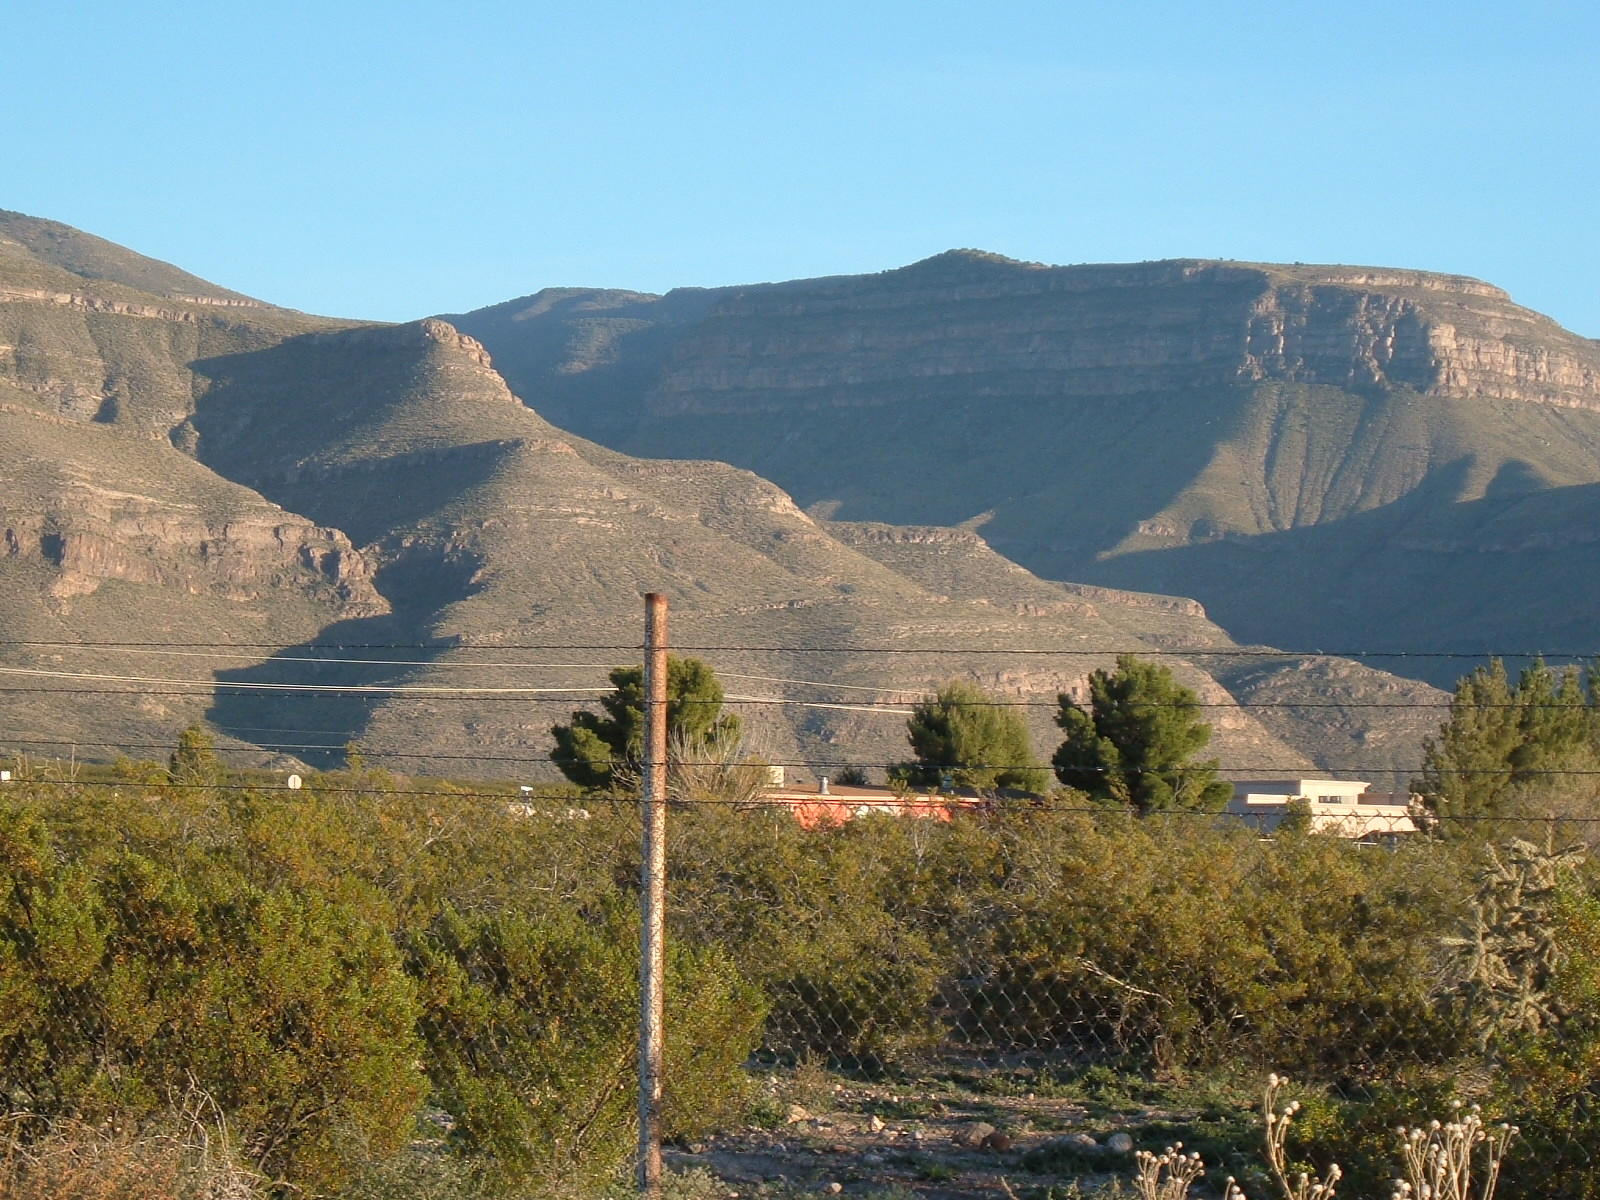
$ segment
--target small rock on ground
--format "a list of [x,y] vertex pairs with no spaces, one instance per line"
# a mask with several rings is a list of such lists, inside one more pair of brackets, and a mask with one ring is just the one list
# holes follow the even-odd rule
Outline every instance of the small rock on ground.
[[968,1148],[977,1148],[983,1144],[984,1140],[997,1132],[993,1125],[980,1121],[968,1123],[957,1128],[951,1135],[952,1142],[959,1147]]

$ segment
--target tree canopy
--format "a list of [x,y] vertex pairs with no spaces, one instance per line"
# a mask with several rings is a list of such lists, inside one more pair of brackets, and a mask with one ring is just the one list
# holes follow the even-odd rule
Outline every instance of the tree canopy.
[[897,768],[896,775],[919,787],[940,787],[947,776],[953,785],[981,789],[1009,788],[1038,793],[1048,789],[1050,775],[1035,756],[1024,720],[1016,709],[1001,707],[982,689],[966,681],[952,680],[941,685],[933,696],[917,704],[907,723],[908,738],[917,761]]
[[1199,699],[1192,690],[1179,684],[1167,668],[1126,655],[1118,657],[1115,671],[1096,670],[1089,675],[1089,703],[1086,709],[1068,695],[1060,695],[1056,722],[1067,734],[1051,760],[1058,779],[1100,801],[1126,805],[1141,814],[1174,810],[1216,812],[1224,808],[1232,794],[1231,784],[1216,777],[1217,759],[1198,761],[1193,758],[1209,744],[1212,728],[1200,718]]
[[169,757],[167,774],[170,783],[187,785],[210,785],[218,783],[222,779],[223,769],[215,751],[215,744],[209,733],[201,725],[191,725],[180,733],[177,745]]
[[[621,776],[637,775],[643,758],[644,726],[643,666],[630,666],[613,669],[609,676],[614,690],[600,699],[601,714],[586,710],[573,711],[570,724],[553,726],[551,732],[557,745],[551,758],[566,777],[586,789],[600,791],[611,789]],[[669,656],[667,676],[669,741],[675,753],[687,758],[736,741],[741,733],[738,716],[722,712],[724,692],[711,667],[699,659]]]
[[[1596,710],[1591,675],[1572,666],[1558,670],[1537,659],[1512,683],[1503,663],[1496,659],[1461,678],[1438,736],[1425,740],[1423,768],[1412,786],[1424,806],[1442,820],[1558,815],[1570,808],[1569,781],[1561,772],[1593,769],[1599,760],[1600,720]],[[1587,806],[1588,796],[1577,797]]]

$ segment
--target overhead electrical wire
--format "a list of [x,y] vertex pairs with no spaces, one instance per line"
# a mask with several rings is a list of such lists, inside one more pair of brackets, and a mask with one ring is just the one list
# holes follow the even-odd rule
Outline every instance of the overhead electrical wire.
[[613,663],[458,662],[421,659],[392,659],[348,658],[311,655],[275,654],[269,655],[218,652],[214,650],[192,651],[134,646],[115,647],[85,643],[55,647],[61,649],[92,649],[98,651],[111,650],[120,653],[170,658],[187,658],[236,661],[242,660],[263,665],[284,662],[299,662],[319,664],[426,667],[430,669],[583,669],[608,670],[614,667]]
[[[1600,647],[1581,650],[1463,650],[1287,649],[1271,647],[1167,648],[1144,646],[1110,647],[1031,647],[957,646],[911,647],[902,646],[682,644],[670,647],[673,653],[768,653],[785,654],[818,653],[865,655],[950,655],[1083,656],[1301,658],[1390,659],[1588,659],[1600,657]],[[280,642],[232,642],[82,641],[27,639],[0,639],[0,645],[34,648],[159,649],[262,649],[276,652],[291,648],[303,651],[406,650],[421,652],[473,651],[528,651],[643,652],[642,643],[490,643],[357,642],[307,643],[286,647]]]
[[[1450,708],[1456,702],[1449,698],[1438,700],[1396,701],[1289,701],[1138,701],[1138,706],[1148,708],[1175,707],[1236,710],[1321,709],[1429,710]],[[575,688],[479,690],[440,687],[421,695],[399,695],[399,699],[465,699],[477,701],[511,700],[530,704],[555,704],[565,706],[585,701],[573,698],[573,693],[608,694],[615,689],[599,687]],[[185,696],[203,698],[208,691],[264,688],[265,684],[200,681],[170,681],[188,686],[192,690],[166,690],[150,688],[0,687],[0,694],[67,695]],[[830,703],[779,697],[746,697],[724,696],[722,700],[687,698],[671,701],[676,706],[735,704],[831,708],[909,716],[912,709],[885,705]],[[1058,709],[1058,701],[984,701],[960,701],[962,707],[1035,708]],[[1574,706],[1563,702],[1494,702],[1471,704],[1474,709],[1562,709]],[[307,692],[352,691],[379,694],[407,689],[352,688],[329,685],[284,685],[278,687]],[[885,687],[872,690],[921,695],[922,701],[932,698],[926,689]]]
[[[435,661],[407,659],[376,659],[276,654],[264,659],[258,655],[231,654],[206,651],[163,650],[139,647],[122,647],[117,652],[154,656],[236,661],[241,659],[264,666],[286,662],[372,666],[422,666],[434,670],[613,670],[615,663],[533,663],[521,661],[478,662]],[[756,682],[768,682],[843,690],[881,692],[920,692],[924,689],[900,689],[720,671],[719,678]],[[103,650],[107,647],[85,645],[76,648]]]
[[613,689],[606,687],[567,687],[555,688],[430,686],[426,685],[353,685],[288,683],[170,679],[157,677],[129,676],[101,673],[53,671],[42,668],[0,667],[0,675],[84,680],[89,681],[139,683],[188,686],[207,689],[222,687],[255,690],[299,691],[347,693],[481,695],[535,695],[539,694],[608,693]]
[[[394,758],[427,761],[491,762],[515,764],[554,763],[553,754],[515,754],[394,751],[362,744],[362,756],[374,759]],[[1387,767],[1356,765],[1308,767],[1302,764],[1232,765],[1222,769],[1229,775],[1256,773],[1315,778],[1326,772],[1402,775],[1418,774],[1420,767]],[[1451,769],[1444,774],[1467,776],[1574,777],[1600,776],[1600,768],[1541,768],[1496,767]],[[905,765],[904,761],[886,762],[777,758],[760,760],[762,766],[802,768],[818,772],[832,772],[848,768],[886,770]],[[20,745],[51,745],[121,749],[177,749],[176,742],[118,742],[89,739],[39,739],[8,735],[0,739]],[[1214,772],[1220,769],[1204,764],[1151,768],[1074,768],[1076,774],[1181,774]],[[917,764],[933,771],[1051,769],[1038,763],[963,763],[955,764]],[[215,747],[219,752],[248,753],[294,748],[293,744],[268,742],[251,745]],[[733,765],[721,759],[674,759],[674,765],[690,767],[722,767]],[[343,745],[299,745],[298,749],[343,750]],[[595,765],[635,767],[639,764],[625,761],[609,761]]]

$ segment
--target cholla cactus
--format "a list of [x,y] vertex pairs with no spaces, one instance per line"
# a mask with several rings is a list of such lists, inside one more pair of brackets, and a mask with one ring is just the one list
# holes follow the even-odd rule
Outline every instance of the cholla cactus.
[[1176,1142],[1159,1155],[1146,1151],[1138,1151],[1135,1156],[1136,1164],[1135,1187],[1141,1200],[1186,1200],[1191,1184],[1204,1172],[1204,1166],[1197,1152],[1184,1153],[1182,1142]]
[[1459,981],[1454,990],[1484,1051],[1504,1036],[1537,1031],[1561,1019],[1548,993],[1548,984],[1562,961],[1554,910],[1559,888],[1566,875],[1584,858],[1583,847],[1547,851],[1522,839],[1512,839],[1502,851],[1487,847],[1488,862],[1479,876],[1471,921],[1461,937],[1444,939],[1459,955]]
[[[1476,1105],[1462,1113],[1458,1111],[1450,1122],[1433,1121],[1423,1127],[1402,1127],[1396,1130],[1400,1139],[1404,1179],[1396,1180],[1391,1200],[1492,1200],[1506,1151],[1519,1129],[1510,1125],[1486,1126]],[[1481,1158],[1483,1174],[1474,1193],[1473,1157]]]
[[1278,1102],[1281,1091],[1289,1083],[1288,1078],[1275,1073],[1269,1075],[1262,1105],[1266,1155],[1272,1176],[1285,1200],[1333,1200],[1337,1184],[1342,1176],[1342,1169],[1336,1164],[1329,1164],[1325,1178],[1302,1171],[1291,1174],[1287,1163],[1286,1142],[1291,1122],[1300,1109],[1299,1101],[1289,1101],[1280,1107]]

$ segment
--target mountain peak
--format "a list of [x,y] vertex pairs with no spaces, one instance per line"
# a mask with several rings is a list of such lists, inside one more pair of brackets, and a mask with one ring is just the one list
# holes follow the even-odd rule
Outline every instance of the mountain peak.
[[975,248],[954,248],[882,274],[889,275],[916,275],[963,276],[1000,270],[1035,270],[1044,268],[1044,264],[1014,259],[997,253]]

